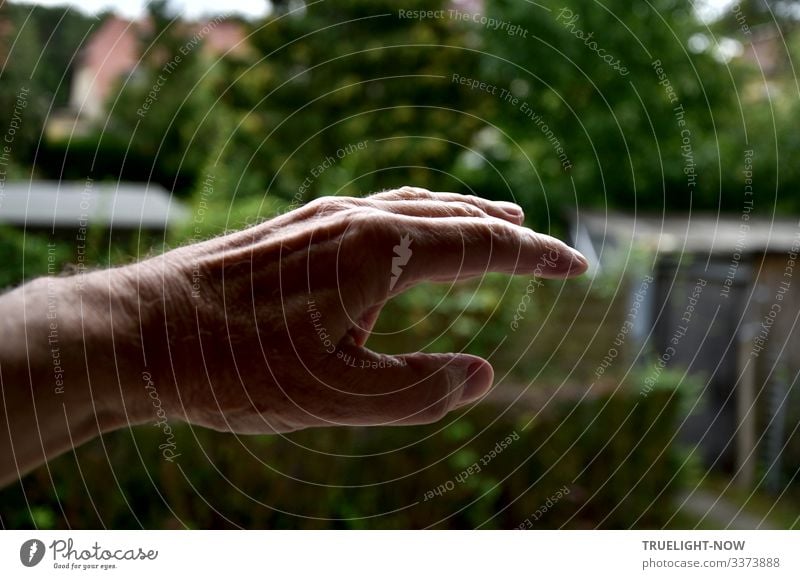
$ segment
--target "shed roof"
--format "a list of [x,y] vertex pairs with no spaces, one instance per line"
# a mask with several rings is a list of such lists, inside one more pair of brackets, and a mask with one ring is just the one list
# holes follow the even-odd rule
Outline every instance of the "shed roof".
[[151,183],[26,181],[6,183],[0,190],[0,223],[31,227],[53,227],[57,229],[77,228],[82,225],[112,227],[116,229],[165,229],[170,225],[187,217],[189,212],[184,205],[176,200],[161,186]]
[[749,214],[721,215],[702,213],[661,215],[645,214],[636,215],[617,212],[587,211],[582,210],[570,216],[574,244],[578,250],[601,261],[605,255],[635,247],[657,252],[661,254],[676,254],[685,253],[730,255],[737,251],[744,254],[785,253],[800,243],[800,219],[796,217],[782,217],[773,219],[753,216]]

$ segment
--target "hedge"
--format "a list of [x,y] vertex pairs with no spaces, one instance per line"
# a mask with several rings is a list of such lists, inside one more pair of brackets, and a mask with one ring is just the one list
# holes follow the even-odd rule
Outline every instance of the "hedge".
[[673,514],[672,493],[682,484],[681,455],[671,442],[679,409],[676,390],[658,389],[643,399],[630,389],[580,402],[565,402],[544,409],[537,416],[484,404],[430,427],[336,428],[303,431],[286,436],[239,437],[176,425],[175,449],[181,456],[170,463],[159,452],[163,431],[150,425],[112,433],[50,463],[0,493],[2,524],[8,528],[236,528],[601,528],[662,527]]

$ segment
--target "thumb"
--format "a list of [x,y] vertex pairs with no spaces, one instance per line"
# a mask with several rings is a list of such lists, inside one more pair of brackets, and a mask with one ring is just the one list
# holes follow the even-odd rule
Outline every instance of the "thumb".
[[329,410],[335,423],[358,425],[401,425],[428,424],[439,420],[453,409],[478,400],[490,390],[493,382],[493,370],[489,362],[479,357],[465,354],[429,354],[417,353],[394,356],[379,354],[358,346],[345,346],[341,359],[332,359],[328,382]]

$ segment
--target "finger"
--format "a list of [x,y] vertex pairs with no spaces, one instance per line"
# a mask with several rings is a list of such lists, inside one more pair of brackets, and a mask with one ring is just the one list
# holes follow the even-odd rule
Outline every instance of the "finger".
[[333,355],[326,366],[329,372],[328,387],[325,404],[318,414],[319,418],[331,424],[362,425],[415,425],[435,422],[457,407],[479,400],[492,388],[493,370],[488,362],[478,357],[465,354],[426,354],[418,353],[396,356],[387,356],[354,346],[342,346],[343,357],[338,358]]
[[[391,213],[411,216],[435,218],[450,217],[470,217],[483,218],[491,216],[482,209],[476,205],[464,202],[448,202],[420,200],[418,201],[372,201],[372,206],[380,210]],[[510,215],[503,215],[499,218],[510,220]]]
[[451,217],[433,220],[415,216],[395,215],[381,217],[380,213],[366,213],[353,218],[350,229],[340,249],[346,254],[363,254],[365,259],[351,265],[353,276],[364,270],[372,272],[369,278],[373,303],[400,292],[421,281],[451,281],[471,278],[491,272],[514,274],[530,274],[545,278],[564,278],[582,274],[589,264],[582,255],[557,239],[496,218]]
[[488,215],[518,224],[522,224],[525,215],[518,204],[502,201],[490,201],[476,196],[453,193],[432,192],[426,189],[411,187],[403,187],[399,189],[380,193],[367,197],[368,200],[385,201],[428,201],[454,203],[466,203],[476,206]]
[[273,226],[283,225],[323,217],[360,207],[373,207],[387,212],[426,217],[468,216],[479,217],[491,216],[521,225],[523,218],[522,211],[517,205],[503,202],[492,202],[475,197],[456,194],[435,194],[428,192],[425,194],[420,194],[409,200],[400,195],[374,196],[363,198],[328,196],[319,198],[288,214],[278,217]]
[[414,250],[406,267],[408,274],[407,282],[431,280],[436,281],[461,279],[496,272],[512,274],[532,273],[540,277],[562,278],[575,276],[584,272],[589,264],[583,256],[556,238],[494,218],[481,219],[456,217],[437,221],[435,227],[416,217],[397,216],[396,224],[410,236],[410,246]]

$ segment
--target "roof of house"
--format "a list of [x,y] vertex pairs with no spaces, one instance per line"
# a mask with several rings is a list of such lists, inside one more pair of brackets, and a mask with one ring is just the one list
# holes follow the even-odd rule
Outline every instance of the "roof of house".
[[[138,63],[140,52],[138,35],[139,31],[135,22],[131,22],[117,17],[110,17],[90,36],[85,46],[80,53],[77,69],[85,69],[91,71],[92,89],[98,102],[104,103],[110,96],[115,83],[124,75],[132,71]],[[80,108],[83,103],[77,102],[73,106]]]
[[636,215],[616,212],[586,211],[581,210],[570,217],[573,240],[577,249],[596,263],[619,250],[626,251],[634,247],[665,254],[693,253],[730,255],[737,251],[743,254],[781,253],[786,252],[800,244],[800,219],[793,217],[768,218],[752,216],[747,213],[732,215],[700,214]]
[[[71,105],[78,111],[88,106],[83,102],[87,97],[100,104],[105,103],[115,88],[115,84],[131,72],[139,65],[142,52],[146,47],[142,45],[141,36],[152,28],[151,23],[146,19],[131,21],[114,15],[105,19],[99,27],[88,39],[78,58],[75,77],[83,76],[90,84],[85,90],[89,92],[78,91],[73,95]],[[243,25],[235,21],[219,20],[212,21],[180,22],[174,25],[173,30],[183,31],[187,39],[202,38],[202,49],[206,54],[217,56],[229,53],[241,53],[247,50],[245,29]]]
[[0,191],[0,223],[30,227],[77,228],[81,226],[102,226],[117,229],[165,229],[170,225],[188,217],[188,209],[174,198],[161,186],[151,183],[24,181],[26,182],[7,182]]

